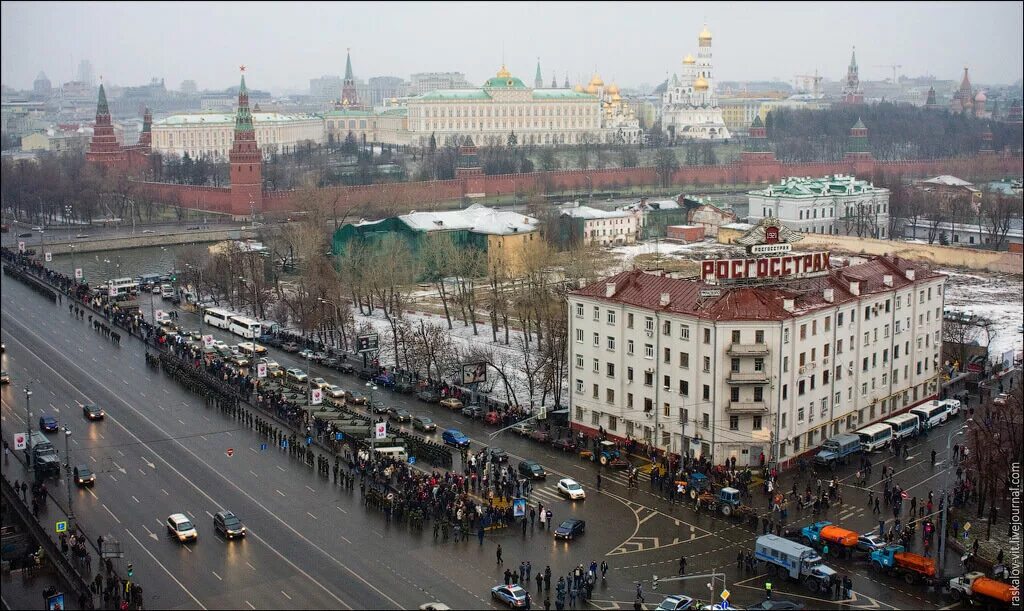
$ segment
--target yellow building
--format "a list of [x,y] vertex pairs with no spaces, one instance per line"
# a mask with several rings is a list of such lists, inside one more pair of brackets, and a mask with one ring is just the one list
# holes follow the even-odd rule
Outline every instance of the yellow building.
[[328,142],[342,143],[351,132],[358,142],[379,143],[401,145],[410,144],[410,135],[408,129],[408,109],[403,107],[391,107],[381,111],[349,108],[329,111],[323,114]]

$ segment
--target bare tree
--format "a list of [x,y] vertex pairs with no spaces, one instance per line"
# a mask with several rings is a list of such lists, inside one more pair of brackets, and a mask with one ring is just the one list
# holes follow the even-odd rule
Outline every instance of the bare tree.
[[980,207],[979,216],[989,237],[989,243],[993,250],[1000,250],[1013,224],[1014,219],[1021,217],[1021,209],[1020,198],[1011,198],[1001,194],[989,192],[983,195]]

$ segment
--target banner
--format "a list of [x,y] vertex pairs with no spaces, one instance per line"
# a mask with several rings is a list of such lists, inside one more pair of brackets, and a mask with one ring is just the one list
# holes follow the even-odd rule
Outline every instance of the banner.
[[15,433],[14,440],[15,450],[25,450],[27,446],[27,433]]
[[211,334],[202,336],[203,344],[205,348],[209,349],[213,348],[214,342],[214,338]]
[[24,253],[26,249],[26,245],[24,241],[19,241],[18,244],[18,249],[20,253]]
[[315,388],[311,390],[310,404],[314,405],[318,405],[322,404],[323,398],[323,391],[319,388]]
[[51,262],[52,260],[52,253],[50,252],[46,252],[44,256],[45,261],[47,262]]
[[387,422],[379,422],[375,424],[375,439],[383,439],[387,437]]
[[513,517],[524,517],[526,514],[526,498],[514,498],[513,501]]
[[463,364],[462,369],[462,384],[465,385],[476,383],[486,382],[487,364],[484,362],[480,362],[476,363],[471,363]]
[[82,268],[75,268],[75,270],[74,275],[76,279],[81,280],[83,277],[83,272]]
[[267,363],[258,363],[257,366],[257,378],[267,378]]

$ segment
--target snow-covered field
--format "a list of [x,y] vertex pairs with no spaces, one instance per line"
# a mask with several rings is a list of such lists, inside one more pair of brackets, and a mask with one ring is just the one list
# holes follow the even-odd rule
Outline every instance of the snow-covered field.
[[1024,324],[1024,282],[1018,277],[1000,274],[982,274],[966,273],[940,268],[940,272],[948,275],[945,303],[947,307],[962,310],[971,310],[975,315],[990,319],[993,323],[994,334],[989,349],[991,359],[999,359],[1006,350],[1021,351],[1024,347],[1024,335],[1018,332],[1020,325]]
[[736,247],[712,241],[699,242],[683,244],[661,240],[643,242],[631,245],[607,248],[608,251],[619,259],[610,267],[611,273],[631,269],[636,258],[642,255],[659,255],[669,260],[699,260],[713,256],[723,256],[729,253],[737,252]]

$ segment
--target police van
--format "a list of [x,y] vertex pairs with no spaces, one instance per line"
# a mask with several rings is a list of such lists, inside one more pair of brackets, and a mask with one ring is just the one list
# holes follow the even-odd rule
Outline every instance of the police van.
[[864,452],[873,452],[888,445],[891,441],[893,436],[893,430],[888,424],[878,423],[859,429],[856,433],[860,438]]
[[894,439],[899,440],[917,436],[920,430],[920,421],[917,415],[913,413],[907,413],[884,420],[883,423],[889,425],[892,429]]

